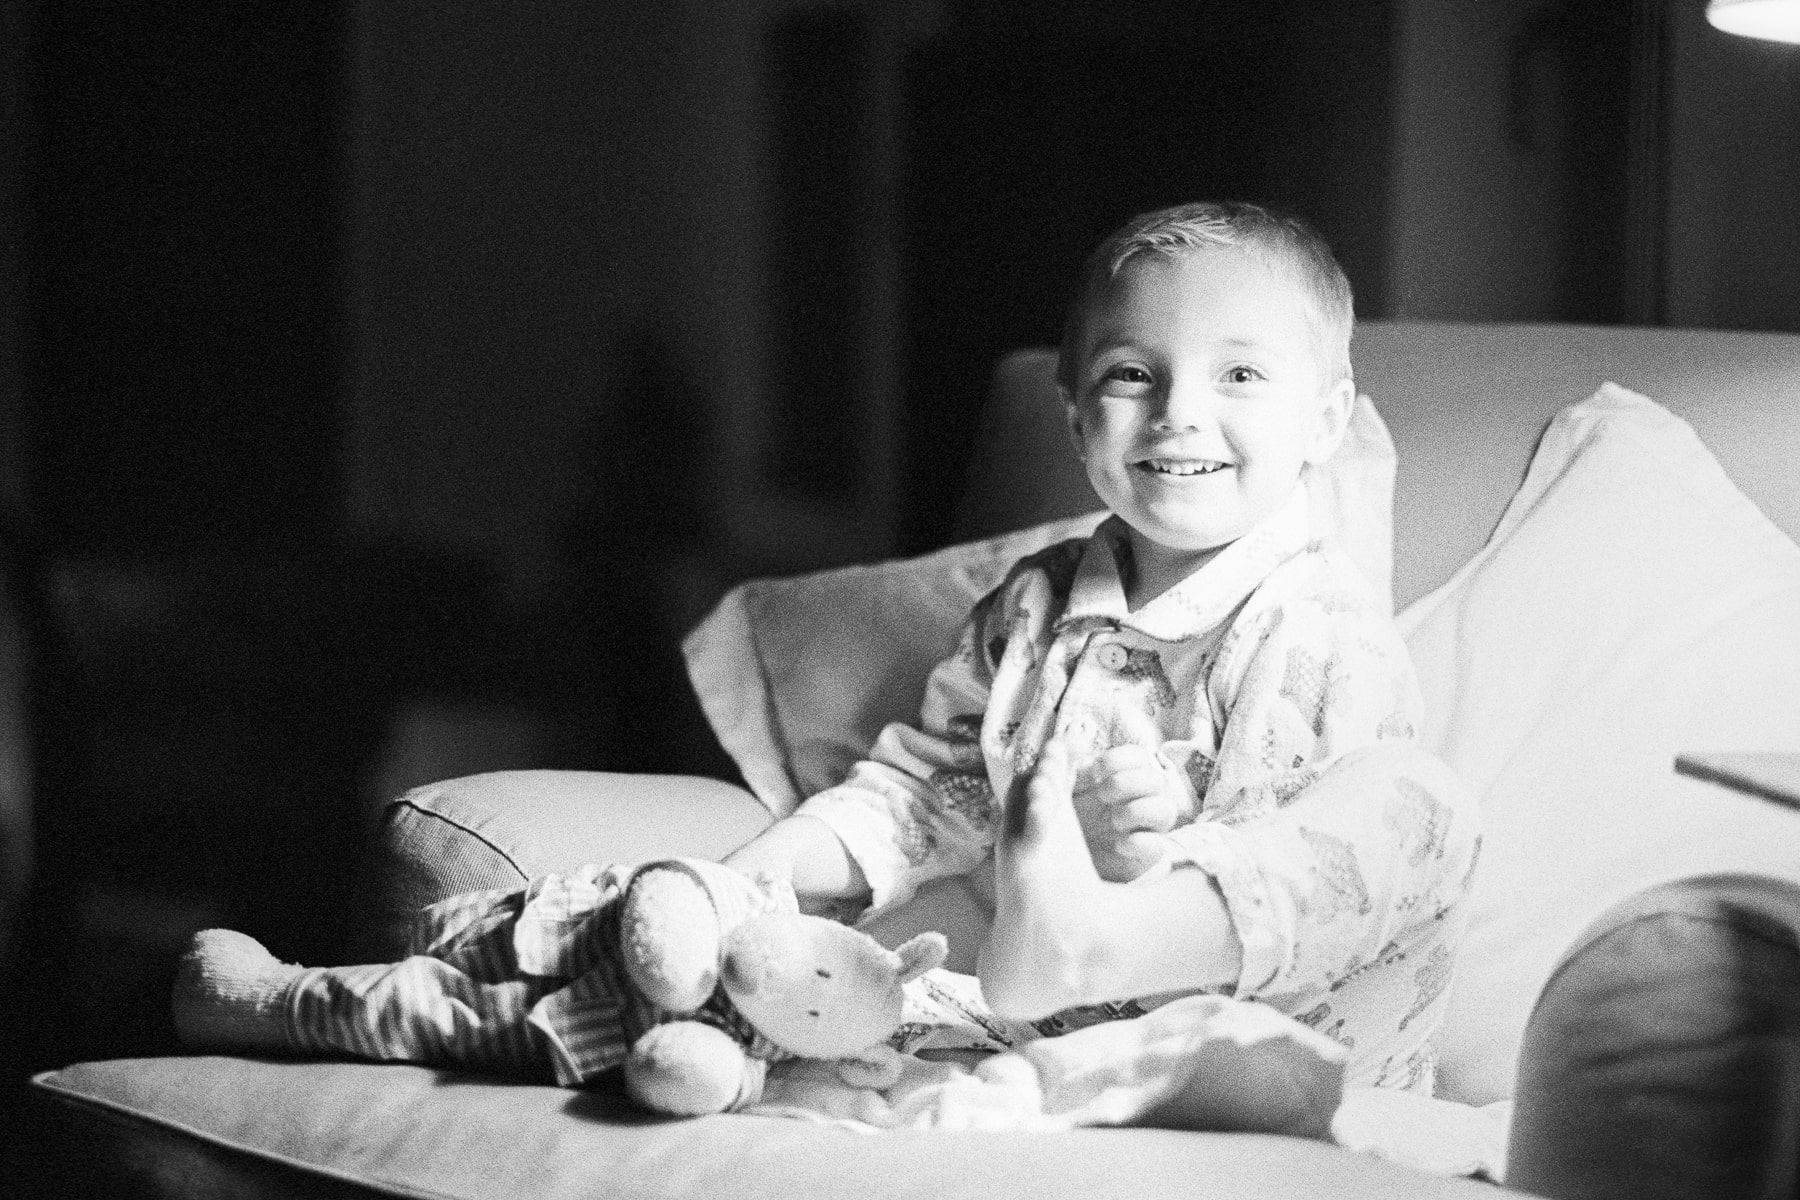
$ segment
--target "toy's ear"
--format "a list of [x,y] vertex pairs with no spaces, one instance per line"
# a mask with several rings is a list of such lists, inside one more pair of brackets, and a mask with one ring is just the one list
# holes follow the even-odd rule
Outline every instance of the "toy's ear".
[[753,944],[744,939],[731,939],[722,958],[720,977],[729,992],[745,997],[753,996],[768,983],[771,976],[767,955],[755,951]]
[[898,982],[904,984],[939,966],[946,960],[948,951],[947,941],[943,934],[936,932],[924,932],[913,937],[893,951],[899,962]]

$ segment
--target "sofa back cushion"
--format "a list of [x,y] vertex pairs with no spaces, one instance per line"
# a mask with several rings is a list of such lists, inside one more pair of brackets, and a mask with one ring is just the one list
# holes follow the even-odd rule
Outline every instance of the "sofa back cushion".
[[1608,380],[1654,400],[1690,425],[1738,488],[1792,539],[1800,539],[1800,488],[1794,487],[1793,457],[1800,444],[1800,335],[1653,328],[1371,321],[1361,324],[1352,349],[1360,387],[1374,397],[1392,428],[1400,459],[1395,488],[1395,603],[1399,610],[1446,580],[1483,546],[1524,477],[1541,431],[1559,409],[1586,399]]
[[1425,745],[1450,763],[1481,801],[1486,831],[1458,973],[1440,1042],[1439,1094],[1481,1104],[1510,1095],[1527,1014],[1559,956],[1600,909],[1667,880],[1716,871],[1766,874],[1800,883],[1800,842],[1792,810],[1676,775],[1676,755],[1696,751],[1800,751],[1800,548],[1745,499],[1689,425],[1646,397],[1607,384],[1553,420],[1491,539],[1445,584],[1399,617],[1425,696]]
[[[1438,586],[1481,548],[1523,478],[1540,432],[1556,411],[1591,394],[1607,380],[1651,397],[1691,424],[1744,493],[1791,537],[1800,538],[1800,489],[1792,486],[1794,449],[1800,446],[1800,334],[1560,325],[1447,323],[1372,320],[1359,322],[1351,350],[1359,389],[1373,398],[1398,448],[1393,507],[1393,599],[1398,610]],[[1014,353],[999,363],[956,530],[961,538],[981,537],[1091,510],[1097,503],[1078,464],[1066,449],[1054,378],[1055,350],[1039,348]]]

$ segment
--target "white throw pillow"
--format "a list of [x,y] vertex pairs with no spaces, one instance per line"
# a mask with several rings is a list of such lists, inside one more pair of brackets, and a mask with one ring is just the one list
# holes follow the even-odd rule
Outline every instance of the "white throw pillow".
[[803,799],[842,780],[890,720],[916,721],[928,673],[950,649],[955,633],[977,599],[997,584],[1012,563],[1050,543],[1090,532],[1102,517],[1093,513],[974,543],[959,544],[924,556],[784,578],[752,580],[731,590],[682,643],[690,679],[713,730],[757,797],[778,817],[792,812]]
[[1468,932],[1441,1041],[1440,1096],[1480,1105],[1510,1095],[1525,1020],[1556,959],[1588,921],[1614,901],[1657,882],[1710,870],[1761,870],[1800,880],[1800,813],[1672,774],[1674,755],[1686,750],[1800,750],[1800,550],[1738,491],[1689,426],[1647,398],[1610,384],[1554,418],[1524,480],[1485,548],[1448,582],[1400,617],[1425,692],[1428,746],[1448,760],[1482,799],[1487,830]]

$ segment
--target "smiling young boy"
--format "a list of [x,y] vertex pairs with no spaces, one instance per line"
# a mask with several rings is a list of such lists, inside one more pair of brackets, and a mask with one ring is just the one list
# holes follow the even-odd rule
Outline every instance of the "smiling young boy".
[[1351,1081],[1429,1090],[1435,1062],[1429,1037],[1440,1020],[1479,835],[1476,809],[1446,770],[1412,743],[1421,720],[1418,689],[1403,642],[1356,568],[1314,539],[1303,478],[1338,448],[1357,402],[1348,353],[1353,321],[1350,286],[1325,245],[1305,223],[1247,204],[1193,204],[1141,216],[1106,240],[1088,262],[1070,312],[1057,371],[1072,442],[1110,515],[1093,534],[1028,556],[974,610],[953,653],[932,673],[918,726],[890,725],[846,779],[726,858],[730,866],[788,876],[803,904],[899,904],[934,877],[993,871],[994,918],[977,967],[987,1001],[1002,1015],[1034,1019],[1045,1033],[1137,1012],[1166,996],[1204,989],[1267,1002],[1351,1046]]

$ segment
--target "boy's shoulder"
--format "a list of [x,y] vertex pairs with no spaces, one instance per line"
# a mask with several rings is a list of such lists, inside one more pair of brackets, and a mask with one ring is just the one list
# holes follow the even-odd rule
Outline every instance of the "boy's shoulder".
[[1093,535],[1083,535],[1053,543],[1023,556],[1015,561],[989,595],[990,599],[1013,593],[1023,588],[1045,587],[1054,598],[1063,599],[1070,594],[1083,555],[1093,540]]
[[976,626],[985,627],[996,622],[1008,627],[1021,610],[1031,610],[1040,616],[1067,603],[1085,549],[1092,539],[1086,534],[1055,542],[1015,559],[995,585],[974,604],[970,616]]
[[1388,606],[1380,600],[1373,585],[1348,555],[1316,540],[1275,567],[1250,596],[1243,615],[1258,618],[1276,612],[1306,611],[1330,618],[1392,626]]

